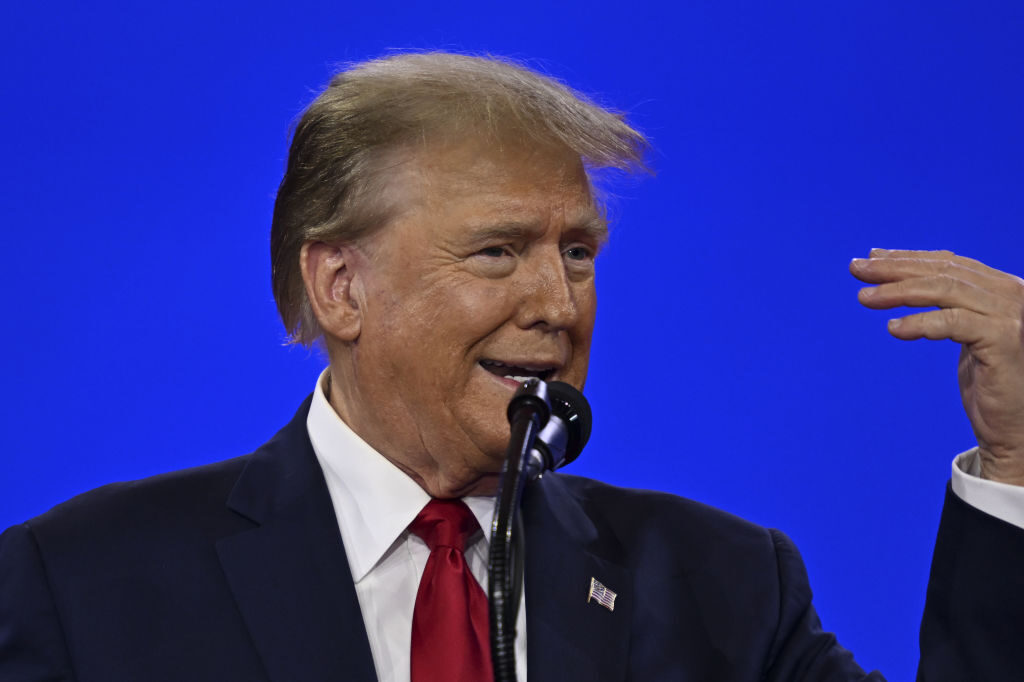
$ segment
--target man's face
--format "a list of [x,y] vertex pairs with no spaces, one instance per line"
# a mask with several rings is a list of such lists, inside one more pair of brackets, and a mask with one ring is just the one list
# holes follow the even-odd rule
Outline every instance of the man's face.
[[508,377],[538,376],[583,388],[595,315],[594,258],[605,236],[605,224],[595,208],[580,159],[566,152],[488,149],[470,144],[437,152],[414,155],[396,168],[386,190],[402,209],[396,219],[361,246],[366,258],[356,271],[353,289],[360,298],[361,327],[358,339],[349,347],[354,385],[343,387],[342,415],[355,431],[437,496],[491,491],[495,487],[509,433],[506,408],[520,381]]

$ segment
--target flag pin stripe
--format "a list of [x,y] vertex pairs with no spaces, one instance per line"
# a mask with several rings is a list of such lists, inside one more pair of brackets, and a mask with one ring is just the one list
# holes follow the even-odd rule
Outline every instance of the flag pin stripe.
[[596,579],[592,577],[588,594],[587,603],[595,602],[606,608],[610,611],[614,611],[614,605],[617,594],[609,589]]

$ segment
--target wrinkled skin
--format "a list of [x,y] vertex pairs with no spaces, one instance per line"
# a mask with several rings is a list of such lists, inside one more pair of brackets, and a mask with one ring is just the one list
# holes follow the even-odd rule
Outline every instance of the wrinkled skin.
[[606,226],[595,206],[580,158],[560,149],[495,148],[467,143],[457,147],[427,148],[405,155],[389,169],[386,201],[400,208],[395,219],[360,244],[306,244],[302,261],[306,284],[330,353],[331,404],[353,430],[437,498],[494,492],[510,429],[504,411],[518,384],[484,368],[497,361],[583,388],[595,315],[594,258],[605,237]]
[[869,258],[853,260],[849,269],[859,280],[879,286],[862,288],[858,295],[860,302],[869,308],[886,309],[902,306],[940,308],[890,320],[889,332],[899,339],[949,339],[961,344],[958,376],[963,403],[978,442],[983,478],[1024,486],[1024,280],[947,251],[904,251],[873,249]]

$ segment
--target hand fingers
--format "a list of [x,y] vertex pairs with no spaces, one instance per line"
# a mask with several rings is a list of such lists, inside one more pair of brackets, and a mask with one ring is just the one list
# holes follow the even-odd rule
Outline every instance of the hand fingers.
[[998,334],[998,322],[992,318],[976,312],[957,308],[948,308],[939,310],[918,313],[889,321],[889,331],[894,337],[905,340],[925,338],[933,340],[949,339],[962,344],[974,344]]
[[923,250],[899,250],[872,248],[869,255],[869,259],[908,259],[938,261],[948,261],[953,262],[980,273],[998,276],[1009,276],[1005,273],[976,260],[965,256],[961,256],[947,250],[937,250],[933,251]]
[[943,308],[961,308],[979,313],[1010,317],[1020,313],[1021,303],[995,293],[976,285],[949,275],[936,275],[925,277],[918,277],[882,284],[876,287],[867,287],[858,291],[858,300],[867,307],[875,309],[886,309],[901,306],[933,306]]
[[936,306],[939,310],[916,313],[890,322],[890,332],[900,339],[950,339],[960,343],[994,348],[1008,343],[1019,351],[1024,332],[1024,279],[991,268],[975,260],[955,255],[947,251],[917,251],[873,249],[869,259],[853,259],[850,268],[852,273],[861,280],[879,285],[862,289],[858,294],[859,301],[867,307],[882,309],[900,306]]
[[[944,258],[892,257],[855,258],[851,261],[850,270],[857,278],[870,283],[880,283],[915,276],[926,276],[932,274],[948,274],[966,279],[978,284],[989,281],[999,282],[1004,281],[1014,282],[1020,278],[985,266],[978,267],[959,257]],[[939,252],[926,252],[932,254]]]
[[[941,276],[964,281],[977,287],[994,293],[1020,305],[1024,300],[1024,280],[973,261],[957,257],[959,260],[936,258],[907,258],[884,257],[865,259],[852,259],[849,269],[853,275],[862,281],[873,284],[879,284],[898,281],[918,277]],[[932,255],[941,252],[923,252]]]

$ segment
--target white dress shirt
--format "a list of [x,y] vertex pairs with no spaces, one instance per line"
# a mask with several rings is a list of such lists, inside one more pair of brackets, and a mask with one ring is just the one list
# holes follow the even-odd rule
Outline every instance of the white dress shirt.
[[984,479],[980,477],[981,464],[977,447],[956,456],[952,468],[952,488],[955,494],[970,505],[988,514],[1020,528],[1024,529],[1024,487]]
[[[319,378],[307,419],[307,430],[325,479],[338,522],[378,677],[381,682],[409,682],[412,619],[417,591],[430,552],[423,540],[408,531],[409,525],[430,499],[429,495],[415,482],[353,432],[327,401],[326,389],[328,373],[326,369]],[[465,554],[471,572],[486,592],[489,534],[494,502],[494,497],[465,497],[465,501],[484,530],[469,539]],[[517,677],[521,682],[526,680],[525,594],[520,604],[515,645]]]

